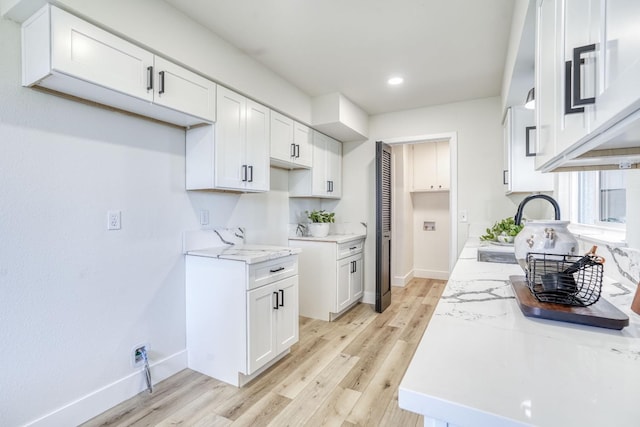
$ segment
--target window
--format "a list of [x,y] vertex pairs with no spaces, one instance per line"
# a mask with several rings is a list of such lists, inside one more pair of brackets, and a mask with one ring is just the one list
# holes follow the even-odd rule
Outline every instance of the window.
[[615,228],[624,228],[626,221],[626,184],[625,171],[619,170],[607,170],[603,171],[573,172],[571,190],[572,198],[572,221],[585,225]]

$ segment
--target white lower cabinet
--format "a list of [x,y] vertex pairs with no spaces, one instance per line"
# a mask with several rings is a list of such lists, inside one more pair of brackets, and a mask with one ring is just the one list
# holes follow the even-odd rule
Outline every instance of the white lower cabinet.
[[300,282],[299,309],[302,316],[328,321],[332,321],[362,299],[364,286],[363,266],[364,258],[363,250],[364,238],[354,240],[342,243],[338,243],[330,238],[326,241],[322,241],[310,239],[289,239],[289,246],[302,249],[299,260]]
[[296,255],[253,264],[237,261],[187,255],[186,260],[186,304],[188,364],[189,368],[236,386],[244,385],[289,352],[289,348],[298,341],[298,261]]

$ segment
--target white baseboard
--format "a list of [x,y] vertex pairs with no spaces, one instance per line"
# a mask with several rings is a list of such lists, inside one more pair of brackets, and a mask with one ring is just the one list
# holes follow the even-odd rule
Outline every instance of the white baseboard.
[[413,278],[414,277],[414,273],[415,272],[411,271],[410,272],[406,274],[403,276],[394,276],[394,277],[392,281],[392,286],[403,287],[407,285]]
[[[78,425],[94,417],[145,390],[147,385],[141,369],[127,376],[90,393],[50,413],[27,424],[27,426],[43,427],[48,426],[65,426]],[[187,367],[187,353],[185,349],[160,361],[150,364],[152,379],[155,384],[173,375]]]
[[375,305],[375,292],[366,292],[366,290],[363,294],[362,303],[371,304]]
[[449,280],[449,272],[447,271],[430,270],[420,269],[414,269],[414,277],[419,278],[425,278],[441,280]]

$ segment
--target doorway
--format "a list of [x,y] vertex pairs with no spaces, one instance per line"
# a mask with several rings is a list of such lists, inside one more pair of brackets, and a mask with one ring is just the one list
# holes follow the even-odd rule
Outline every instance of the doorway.
[[[451,132],[440,134],[424,135],[396,138],[383,141],[392,147],[393,156],[392,227],[394,238],[391,256],[392,286],[404,286],[414,277],[423,277],[446,280],[457,258],[458,248],[457,225],[457,133]],[[437,164],[441,165],[439,178],[436,172]]]

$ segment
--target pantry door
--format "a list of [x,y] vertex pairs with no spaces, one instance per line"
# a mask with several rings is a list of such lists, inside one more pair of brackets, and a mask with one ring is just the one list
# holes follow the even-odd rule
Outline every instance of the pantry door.
[[392,203],[391,192],[392,188],[391,159],[391,147],[381,141],[377,141],[376,144],[376,298],[375,307],[377,312],[382,313],[391,303],[391,213]]

